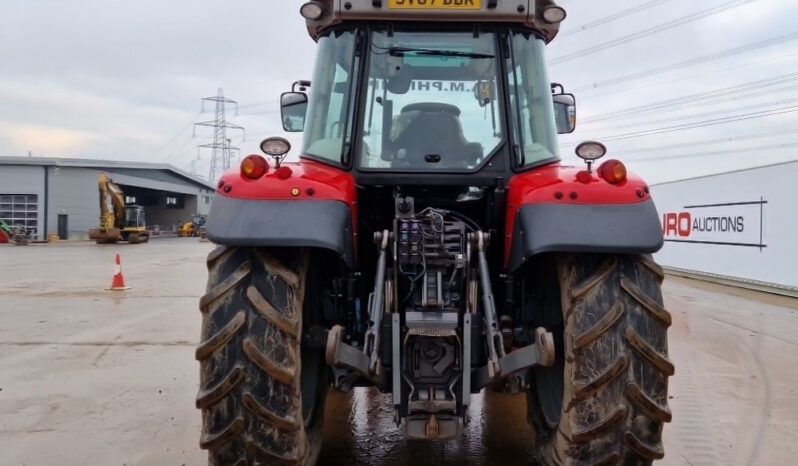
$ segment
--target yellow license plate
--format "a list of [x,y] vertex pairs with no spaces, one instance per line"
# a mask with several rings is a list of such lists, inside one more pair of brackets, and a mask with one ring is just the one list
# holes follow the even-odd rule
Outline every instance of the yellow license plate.
[[388,8],[393,9],[419,9],[442,10],[479,10],[482,6],[482,0],[389,0],[388,4]]

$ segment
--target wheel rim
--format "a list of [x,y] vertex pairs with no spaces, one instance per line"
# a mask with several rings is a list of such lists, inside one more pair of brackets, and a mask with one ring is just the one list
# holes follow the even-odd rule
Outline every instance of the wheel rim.
[[536,369],[534,379],[536,395],[538,399],[541,417],[548,426],[553,429],[558,426],[562,415],[564,391],[564,371],[563,334],[562,327],[554,332],[555,345],[557,358],[554,365],[550,367],[541,367]]

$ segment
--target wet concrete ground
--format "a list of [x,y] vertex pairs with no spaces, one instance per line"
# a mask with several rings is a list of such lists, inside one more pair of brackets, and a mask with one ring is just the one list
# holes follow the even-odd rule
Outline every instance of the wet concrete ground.
[[[0,246],[0,466],[77,465],[205,465],[205,455],[197,447],[200,418],[194,407],[198,367],[192,355],[199,332],[197,301],[205,286],[204,257],[212,246],[192,239],[174,239],[133,246],[97,246],[90,243],[23,247]],[[675,322],[670,334],[670,352],[678,371],[671,383],[673,422],[665,429],[666,458],[662,465],[793,465],[798,455],[798,310],[798,301],[669,277],[663,289]],[[358,390],[352,395],[335,394],[328,405],[323,465],[530,465],[531,433],[525,423],[525,397],[488,393],[474,398],[471,424],[461,440],[438,444],[406,441],[393,423],[392,411],[383,396],[371,390]],[[125,277],[133,289],[120,296],[103,291],[110,283],[115,252],[123,253]]]
[[454,441],[439,443],[406,440],[393,421],[393,413],[389,397],[371,389],[358,389],[355,393],[348,395],[337,394],[328,406],[329,420],[345,420],[337,423],[328,422],[321,464],[327,466],[354,466],[381,465],[404,466],[439,465],[449,464],[473,466],[484,465],[519,466],[532,464],[531,438],[532,432],[527,426],[525,398],[488,392],[475,396],[471,411],[471,422],[460,439]]

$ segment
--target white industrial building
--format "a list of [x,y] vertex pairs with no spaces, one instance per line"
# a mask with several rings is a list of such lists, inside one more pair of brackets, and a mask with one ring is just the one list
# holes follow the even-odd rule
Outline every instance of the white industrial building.
[[173,231],[179,223],[190,221],[195,214],[207,215],[215,191],[214,186],[174,167],[165,164],[60,158],[22,157],[0,157],[0,219],[11,225],[21,225],[34,232],[37,239],[45,239],[51,234],[57,234],[62,239],[87,239],[89,229],[98,227],[100,213],[98,183],[98,177],[101,172],[108,174],[115,183],[121,186],[129,204],[143,205],[149,229]]
[[652,191],[662,221],[665,245],[655,258],[672,273],[703,277],[722,282],[789,295],[798,296],[798,165],[798,161],[794,161],[654,185]]

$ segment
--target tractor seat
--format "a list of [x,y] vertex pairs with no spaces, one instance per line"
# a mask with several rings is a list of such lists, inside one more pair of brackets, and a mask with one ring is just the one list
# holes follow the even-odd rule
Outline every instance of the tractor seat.
[[396,168],[417,168],[454,167],[466,166],[468,159],[473,157],[474,147],[465,138],[459,117],[461,113],[460,109],[453,105],[438,103],[414,103],[403,108],[399,117],[406,123],[392,143],[394,156],[392,166]]
[[436,113],[452,115],[458,118],[461,114],[461,110],[457,107],[453,105],[442,103],[433,103],[421,102],[419,103],[409,104],[402,109],[401,113],[417,111],[425,113]]

